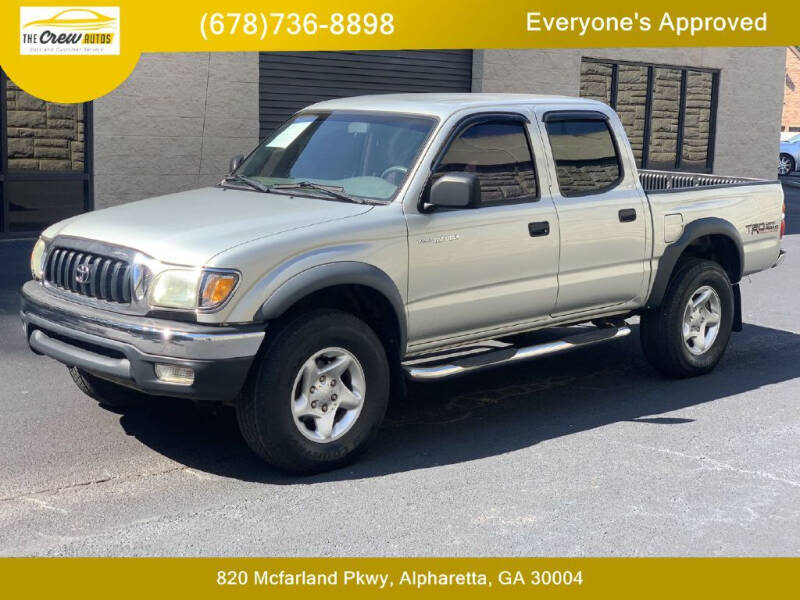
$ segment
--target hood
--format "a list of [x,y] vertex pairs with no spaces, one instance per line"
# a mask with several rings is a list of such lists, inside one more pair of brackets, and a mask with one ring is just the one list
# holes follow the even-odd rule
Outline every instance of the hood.
[[211,187],[162,196],[83,214],[54,225],[43,233],[48,237],[63,235],[90,239],[132,248],[166,263],[201,267],[217,254],[242,243],[292,230],[354,216],[370,210],[372,206],[298,196],[264,193],[227,188]]

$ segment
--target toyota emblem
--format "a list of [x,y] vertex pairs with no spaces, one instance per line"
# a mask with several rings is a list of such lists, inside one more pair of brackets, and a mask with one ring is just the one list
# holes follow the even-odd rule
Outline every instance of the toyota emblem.
[[90,276],[90,269],[89,265],[85,264],[81,264],[76,267],[75,272],[75,281],[80,284],[85,284],[89,282]]

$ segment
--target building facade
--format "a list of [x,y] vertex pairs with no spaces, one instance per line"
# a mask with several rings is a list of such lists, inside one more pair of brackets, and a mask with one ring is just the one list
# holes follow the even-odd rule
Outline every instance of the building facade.
[[781,132],[796,132],[800,133],[800,51],[796,46],[786,48],[785,77]]
[[0,73],[0,202],[0,237],[32,235],[50,223],[70,215],[149,197],[213,184],[226,174],[231,156],[245,154],[296,110],[321,99],[369,93],[414,92],[509,92],[581,95],[607,102],[619,112],[641,167],[774,178],[787,64],[786,48],[676,48],[666,49],[501,50],[271,53],[200,53],[143,55],[130,78],[110,94],[85,105],[58,105],[39,101],[18,88]]

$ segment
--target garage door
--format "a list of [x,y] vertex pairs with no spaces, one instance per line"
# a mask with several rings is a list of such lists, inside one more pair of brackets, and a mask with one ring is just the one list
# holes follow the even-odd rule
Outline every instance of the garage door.
[[334,98],[368,94],[411,92],[471,92],[472,68],[472,50],[444,50],[440,51],[397,51],[260,53],[260,136],[264,138],[296,111],[312,103]]

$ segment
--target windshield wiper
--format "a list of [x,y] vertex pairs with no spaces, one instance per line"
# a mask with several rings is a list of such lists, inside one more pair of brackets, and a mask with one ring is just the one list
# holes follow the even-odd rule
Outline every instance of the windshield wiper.
[[232,175],[224,178],[222,182],[224,183],[229,181],[236,182],[240,182],[244,183],[254,189],[261,192],[268,192],[270,187],[261,183],[249,177],[242,175]]
[[280,184],[274,184],[267,187],[268,191],[279,190],[309,189],[323,192],[337,199],[359,204],[367,204],[368,202],[360,198],[349,195],[343,192],[341,187],[321,185],[310,181],[295,182]]

